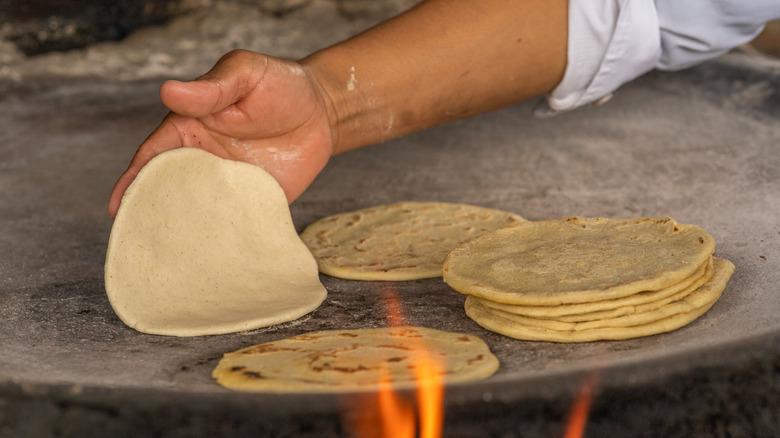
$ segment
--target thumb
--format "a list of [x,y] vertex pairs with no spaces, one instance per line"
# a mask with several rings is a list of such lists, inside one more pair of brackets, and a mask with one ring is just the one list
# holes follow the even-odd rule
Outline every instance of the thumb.
[[243,50],[234,50],[221,58],[210,71],[195,80],[187,82],[171,80],[164,82],[160,89],[160,96],[163,104],[173,112],[181,115],[198,118],[217,113],[238,102],[252,91],[262,80],[268,65],[268,57],[260,54]]

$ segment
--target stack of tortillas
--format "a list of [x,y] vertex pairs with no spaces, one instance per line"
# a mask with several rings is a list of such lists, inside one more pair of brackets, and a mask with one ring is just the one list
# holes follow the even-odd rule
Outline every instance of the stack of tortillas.
[[334,277],[357,280],[401,281],[442,277],[442,264],[445,256],[459,244],[487,231],[526,222],[521,216],[499,210],[470,205],[438,202],[405,202],[373,207],[323,218],[311,224],[301,233],[301,237],[316,259],[320,272]]
[[679,224],[673,218],[638,218],[623,220],[572,217],[565,219],[530,222],[486,233],[461,245],[449,254],[444,263],[444,280],[456,290],[468,296],[465,305],[468,316],[485,328],[517,339],[565,342],[626,339],[671,331],[690,323],[703,314],[717,301],[735,268],[728,260],[712,257],[716,242],[709,233],[694,225]]

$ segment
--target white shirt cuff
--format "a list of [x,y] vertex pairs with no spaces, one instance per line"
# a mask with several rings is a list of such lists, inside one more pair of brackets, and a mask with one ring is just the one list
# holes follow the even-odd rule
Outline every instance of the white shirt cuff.
[[766,22],[780,17],[780,0],[569,0],[569,25],[567,67],[561,82],[535,109],[536,115],[542,117],[573,109],[589,103],[597,103],[609,98],[614,91],[624,84],[655,68],[663,70],[678,70],[706,61],[748,42],[758,35]]
[[653,0],[612,0],[586,1],[572,0],[570,4],[567,67],[561,82],[536,109],[536,116],[545,116],[556,112],[569,110],[607,97],[620,86],[653,69],[661,55],[658,18]]

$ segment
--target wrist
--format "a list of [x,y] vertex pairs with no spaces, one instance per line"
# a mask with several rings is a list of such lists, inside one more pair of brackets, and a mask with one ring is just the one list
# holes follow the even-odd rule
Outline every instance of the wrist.
[[392,105],[386,102],[387,97],[382,93],[380,84],[374,84],[375,80],[383,83],[382,78],[368,73],[349,56],[349,49],[336,47],[315,53],[300,61],[319,93],[326,109],[332,134],[333,148],[334,155],[354,149],[387,140],[398,135],[393,123]]
[[313,89],[321,103],[328,121],[330,139],[332,147],[331,155],[336,155],[341,152],[340,147],[340,140],[341,138],[339,126],[340,126],[337,105],[333,96],[333,91],[324,83],[323,74],[318,68],[311,63],[311,57],[298,61],[312,85]]

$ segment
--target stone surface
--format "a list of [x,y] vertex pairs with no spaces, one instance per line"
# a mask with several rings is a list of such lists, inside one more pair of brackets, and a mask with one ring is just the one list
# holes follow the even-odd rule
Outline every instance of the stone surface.
[[[73,12],[83,16],[81,20],[55,15],[45,18],[18,20],[0,7],[0,78],[21,81],[54,75],[61,77],[93,77],[126,81],[166,78],[190,79],[204,73],[225,53],[233,49],[254,50],[282,58],[297,59],[355,34],[416,4],[419,0],[374,0],[370,1],[334,0],[286,0],[264,1],[236,0],[170,0],[161,3],[144,0],[124,0],[120,2],[99,2],[91,9],[98,9],[90,15],[89,9]],[[121,38],[100,38],[98,30],[92,20],[104,21],[104,27],[113,28],[127,27]],[[82,36],[95,42],[80,50],[46,51],[42,48],[70,44],[77,48]],[[29,35],[51,39],[51,44],[39,43]],[[126,9],[136,11],[136,17],[120,16]],[[155,7],[137,10],[138,6],[147,3]],[[24,56],[34,49],[43,52],[33,56]]]
[[181,0],[156,1],[148,0],[92,0],[88,1],[70,0],[0,0],[0,39],[5,40],[25,55],[32,56],[55,51],[63,51],[82,48],[101,41],[117,41],[127,36],[135,30],[149,25],[160,24],[173,17],[190,9],[193,5],[183,5]]
[[[780,181],[780,64],[756,55],[737,53],[684,72],[650,74],[622,88],[609,103],[538,121],[530,115],[534,101],[335,157],[309,190],[291,206],[297,229],[323,216],[376,204],[403,201],[464,202],[512,211],[532,220],[577,215],[615,217],[668,215],[706,228],[717,240],[716,255],[734,261],[737,270],[719,302],[703,318],[676,332],[628,341],[565,345],[514,340],[483,330],[464,315],[463,297],[438,280],[392,283],[351,281],[322,277],[330,296],[319,310],[297,321],[265,329],[230,335],[183,339],[140,334],[123,325],[111,310],[103,289],[102,268],[111,221],[105,212],[108,193],[137,146],[166,113],[157,96],[158,76],[189,74],[201,67],[197,61],[182,69],[166,64],[148,78],[135,70],[143,52],[133,44],[112,46],[139,56],[101,58],[108,63],[96,76],[77,68],[90,51],[64,55],[77,67],[69,74],[29,59],[14,65],[18,81],[0,81],[0,394],[0,436],[81,436],[97,430],[115,435],[214,436],[231,432],[236,436],[344,436],[341,407],[355,401],[327,396],[275,396],[233,393],[214,384],[209,374],[223,352],[317,329],[374,327],[388,324],[387,301],[399,298],[406,323],[482,336],[503,363],[498,373],[487,381],[447,389],[447,436],[557,436],[584,375],[599,374],[591,426],[597,435],[666,436],[729,436],[746,427],[749,436],[777,435],[779,343]],[[288,39],[277,33],[280,50],[290,52],[322,42],[310,35]],[[328,4],[316,0],[286,15],[313,14]],[[122,60],[133,81],[113,77]],[[221,47],[209,46],[210,56],[199,56],[200,61],[216,58]],[[175,22],[158,32],[179,32]],[[165,51],[151,45],[146,56]],[[173,60],[186,53],[173,51]]]

